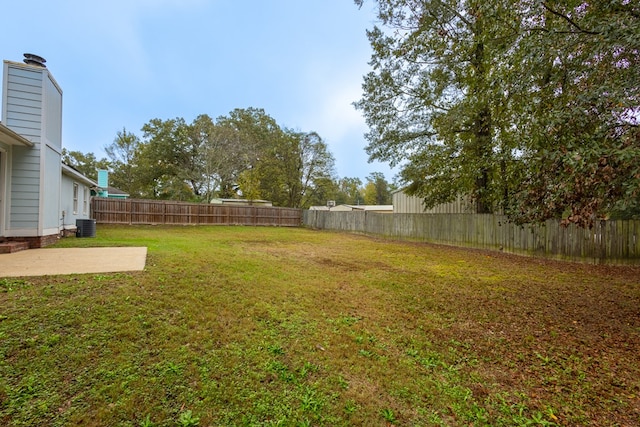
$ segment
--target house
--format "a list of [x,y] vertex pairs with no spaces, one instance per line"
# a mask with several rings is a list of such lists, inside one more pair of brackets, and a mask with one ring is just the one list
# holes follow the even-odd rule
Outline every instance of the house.
[[4,60],[0,131],[0,240],[28,242],[29,247],[42,247],[53,243],[66,231],[73,230],[77,220],[88,220],[90,216],[90,189],[98,185],[73,169],[63,164],[61,160],[62,142],[62,90],[44,64],[45,60],[34,55],[25,54],[25,64]]
[[114,187],[109,186],[109,171],[105,169],[98,169],[98,185],[95,190],[95,195],[99,197],[113,198],[120,199],[127,199],[130,195],[124,191]]
[[108,186],[107,189],[107,198],[124,199],[126,199],[130,197],[130,195],[124,191],[119,189],[115,187]]

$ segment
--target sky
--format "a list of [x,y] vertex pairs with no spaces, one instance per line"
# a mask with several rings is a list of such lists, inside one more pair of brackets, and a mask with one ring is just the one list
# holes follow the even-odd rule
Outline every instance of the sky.
[[0,54],[3,59],[21,62],[25,52],[45,57],[47,67],[63,90],[63,147],[68,150],[94,153],[98,159],[106,157],[104,150],[123,128],[142,137],[141,127],[153,118],[166,119],[182,117],[189,123],[202,113],[215,119],[237,108],[263,108],[280,126],[303,132],[316,131],[327,144],[336,161],[337,177],[359,177],[362,181],[373,172],[382,172],[390,183],[395,173],[387,164],[368,162],[364,134],[367,130],[365,119],[351,104],[361,98],[363,76],[368,72],[371,49],[365,33],[377,23],[371,2],[359,9],[351,0],[67,0],[24,0],[5,2],[2,9],[3,22],[0,28]]

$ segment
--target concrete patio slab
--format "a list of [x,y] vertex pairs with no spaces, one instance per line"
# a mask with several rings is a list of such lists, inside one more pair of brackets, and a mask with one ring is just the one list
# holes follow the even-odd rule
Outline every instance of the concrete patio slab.
[[70,248],[32,249],[14,253],[0,254],[0,277],[42,276],[47,275],[82,274],[87,273],[104,273],[134,271],[141,271],[145,267],[147,251],[147,247],[106,247],[102,248]]

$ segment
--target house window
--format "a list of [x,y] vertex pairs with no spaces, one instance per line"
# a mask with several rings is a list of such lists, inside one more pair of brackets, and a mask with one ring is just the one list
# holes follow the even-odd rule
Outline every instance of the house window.
[[77,183],[73,183],[73,213],[76,214],[78,213],[78,194],[79,190],[78,185]]
[[89,188],[87,186],[83,187],[83,215],[87,215],[88,211],[89,190]]

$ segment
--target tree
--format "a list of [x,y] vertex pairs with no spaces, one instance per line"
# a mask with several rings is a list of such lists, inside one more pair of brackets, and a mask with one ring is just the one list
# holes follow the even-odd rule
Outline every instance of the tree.
[[283,156],[286,161],[283,168],[285,172],[285,190],[287,198],[287,207],[309,207],[314,194],[325,194],[334,188],[326,184],[333,181],[335,161],[326,144],[316,132],[303,133],[288,131],[290,142],[290,148],[287,155]]
[[63,148],[62,153],[62,162],[72,167],[88,178],[97,181],[97,169],[108,169],[110,165],[109,161],[106,159],[97,160],[94,154],[90,152],[85,154],[79,151],[69,151]]
[[235,134],[226,127],[216,125],[208,115],[204,114],[198,116],[190,126],[189,133],[193,146],[198,148],[199,161],[201,165],[202,180],[200,194],[201,199],[208,203],[221,192],[221,188],[233,173],[237,165],[235,161],[237,157],[237,145],[235,141]]
[[270,200],[278,206],[297,207],[307,207],[311,205],[311,200],[317,200],[319,191],[326,195],[328,189],[326,182],[332,180],[334,165],[334,159],[326,144],[318,134],[314,132],[305,133],[286,129],[270,140],[270,145],[264,145],[260,159],[250,173],[252,177],[258,181],[259,191],[262,197]]
[[139,138],[135,134],[128,132],[124,127],[122,131],[118,131],[115,139],[110,145],[103,147],[110,160],[110,175],[109,179],[111,185],[124,191],[134,197],[139,196],[139,185],[137,181],[136,170],[136,158],[141,143]]
[[334,194],[335,185],[328,185],[333,179],[334,159],[326,144],[317,133],[283,130],[262,108],[234,109],[226,116],[219,116],[215,122],[206,114],[200,115],[189,125],[181,118],[165,120],[153,119],[142,127],[144,134],[142,140],[125,129],[118,133],[113,143],[105,148],[112,162],[114,182],[136,197],[210,202],[213,197],[244,197],[250,199],[267,198],[277,206],[304,207],[322,195]]
[[362,181],[358,178],[352,178],[346,177],[338,180],[337,184],[338,190],[335,199],[336,204],[346,204],[357,205],[364,204],[364,197],[362,193]]
[[388,205],[392,203],[392,197],[391,193],[392,189],[382,173],[378,172],[373,172],[366,178],[367,182],[364,188],[364,203],[370,205]]
[[152,119],[142,127],[145,140],[139,155],[145,160],[144,164],[146,171],[146,182],[151,194],[158,198],[176,200],[198,200],[201,194],[203,186],[203,165],[201,153],[201,140],[194,138],[190,138],[190,128],[182,117],[168,120]]
[[236,109],[230,112],[228,116],[222,116],[217,119],[216,123],[218,130],[217,136],[222,141],[222,145],[227,151],[225,172],[221,176],[220,197],[231,197],[236,196],[239,190],[245,198],[255,199],[264,198],[259,184],[260,178],[256,169],[263,160],[267,152],[267,147],[272,147],[277,145],[282,136],[282,130],[273,118],[262,109],[256,108],[249,108],[245,109]]
[[400,175],[409,192],[424,198],[426,207],[453,200],[456,195],[469,195],[476,201],[478,213],[501,207],[517,222],[543,221],[551,217],[587,226],[613,212],[637,209],[640,204],[640,171],[637,160],[640,155],[639,107],[640,71],[640,5],[626,0],[602,2],[567,1],[441,0],[377,0],[379,19],[394,32],[387,34],[377,27],[368,33],[373,47],[372,70],[364,79],[364,97],[355,105],[363,111],[370,127],[367,150],[371,158],[402,166]]
[[493,22],[502,10],[496,7],[497,2],[446,0],[419,1],[411,0],[377,0],[378,16],[382,23],[394,31],[388,34],[377,27],[367,33],[374,51],[371,62],[374,70],[364,77],[363,98],[354,105],[363,112],[370,129],[366,136],[369,143],[366,149],[370,159],[388,162],[393,166],[402,165],[400,176],[409,193],[423,197],[427,206],[453,201],[459,194],[470,195],[476,202],[478,212],[489,212],[501,203],[505,181],[499,171],[500,160],[507,165],[510,151],[503,147],[495,136],[497,127],[494,104],[500,104],[492,85],[493,60],[502,44],[494,42],[498,25]]
[[513,94],[509,104],[514,116],[510,137],[520,142],[522,155],[519,162],[523,176],[512,200],[510,215],[521,222],[539,221],[555,217],[587,227],[592,225],[595,220],[612,214],[624,217],[640,208],[640,109],[640,50],[640,3],[621,0],[599,2],[561,1],[521,2],[521,34],[511,51],[511,62],[500,71],[508,91]]
[[339,190],[336,180],[329,176],[320,177],[314,181],[314,184],[311,192],[305,197],[306,201],[303,208],[307,208],[311,206],[326,206],[328,200],[332,200],[336,201]]

